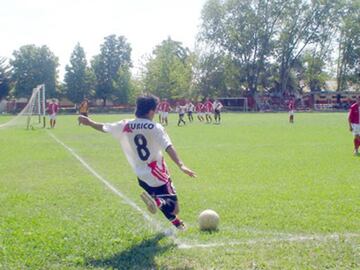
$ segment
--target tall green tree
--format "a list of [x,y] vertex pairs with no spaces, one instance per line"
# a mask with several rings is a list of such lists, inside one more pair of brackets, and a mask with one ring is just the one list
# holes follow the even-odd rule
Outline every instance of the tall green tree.
[[100,54],[94,57],[91,63],[96,79],[96,84],[95,88],[97,97],[103,99],[104,107],[109,96],[117,98],[122,102],[127,102],[129,90],[129,84],[125,83],[128,79],[130,66],[132,66],[131,61],[131,47],[124,36],[111,35],[104,38],[105,42],[101,45]]
[[180,42],[172,40],[170,37],[156,47],[148,61],[145,65],[145,86],[147,90],[162,98],[179,98],[192,96],[191,95],[193,72],[192,68],[193,64],[193,57],[188,49],[182,46]]
[[6,58],[2,57],[0,57],[0,101],[8,95],[10,89],[11,79],[11,68],[6,62]]
[[211,49],[207,53],[214,54],[220,52],[233,61],[232,68],[238,68],[238,78],[246,89],[253,93],[257,91],[259,84],[263,82],[262,75],[266,70],[266,66],[273,51],[277,24],[286,6],[286,0],[275,0],[271,1],[265,0],[228,0],[224,1],[216,0],[209,0],[205,5],[202,11],[202,27],[200,35],[200,40],[208,44]]
[[284,12],[281,17],[280,24],[278,25],[279,37],[277,44],[275,53],[279,63],[279,81],[281,93],[288,90],[288,83],[293,66],[302,54],[305,49],[312,45],[323,42],[329,39],[332,32],[330,30],[336,21],[339,9],[336,1],[330,0],[316,0],[312,1],[296,0],[288,0]]
[[57,75],[58,59],[50,50],[46,45],[39,47],[32,45],[26,45],[21,47],[13,53],[13,59],[9,61],[13,68],[13,79],[15,83],[15,88],[14,95],[17,97],[30,97],[32,93],[32,89],[41,84],[45,84],[46,90],[46,94],[49,98],[57,95],[56,89],[58,74]]
[[87,62],[85,52],[79,43],[75,47],[71,55],[70,60],[70,64],[65,67],[66,71],[64,79],[65,85],[65,94],[69,99],[75,103],[79,103],[86,97],[90,95],[93,87],[91,79],[91,74],[92,70],[87,66]]
[[338,85],[337,90],[342,91],[347,89],[349,83],[353,83],[360,84],[360,1],[347,1],[342,15],[342,19],[339,25],[339,36],[337,78]]

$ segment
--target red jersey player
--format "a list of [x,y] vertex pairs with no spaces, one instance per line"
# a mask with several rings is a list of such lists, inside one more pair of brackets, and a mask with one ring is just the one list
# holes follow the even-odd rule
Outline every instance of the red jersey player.
[[161,123],[167,125],[168,125],[168,114],[171,110],[170,104],[169,103],[166,98],[160,103],[159,109],[161,112]]
[[49,115],[50,121],[50,128],[54,128],[56,123],[56,115],[59,109],[59,108],[58,104],[57,104],[55,99],[52,99],[51,103],[48,105],[47,110]]
[[203,107],[204,107],[202,102],[198,102],[196,105],[195,110],[197,114],[197,117],[200,122],[204,121]]
[[213,105],[209,98],[207,96],[205,103],[204,102],[205,111],[205,115],[207,123],[211,123],[212,122],[212,118],[211,116],[213,109]]
[[358,151],[360,144],[360,120],[359,113],[360,97],[358,97],[356,103],[352,104],[349,111],[348,119],[350,130],[353,133],[354,137],[354,155],[358,155],[359,154]]
[[289,102],[288,106],[289,112],[289,121],[290,123],[294,123],[294,115],[295,105],[295,101],[291,99]]

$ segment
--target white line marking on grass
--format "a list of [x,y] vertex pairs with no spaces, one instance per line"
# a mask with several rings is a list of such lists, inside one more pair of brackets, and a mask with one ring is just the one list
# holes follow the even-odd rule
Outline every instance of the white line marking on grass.
[[149,221],[154,228],[158,231],[164,231],[164,229],[161,224],[157,222],[148,214],[139,207],[135,202],[130,199],[117,189],[104,178],[99,174],[87,163],[71,148],[65,144],[60,140],[52,133],[49,131],[47,131],[50,136],[58,143],[71,153],[71,155],[77,159],[85,168],[99,180],[104,184],[113,192],[124,200],[126,204],[130,206],[134,209],[141,213],[145,220]]
[[345,233],[341,234],[339,233],[324,235],[315,234],[313,235],[305,235],[283,234],[279,233],[279,237],[253,239],[241,241],[235,241],[224,243],[220,242],[214,243],[204,243],[206,244],[198,243],[188,244],[178,239],[174,230],[170,229],[166,229],[138,206],[135,202],[130,199],[117,189],[98,173],[87,163],[71,148],[65,144],[49,131],[46,132],[58,143],[71,153],[85,168],[112,191],[121,198],[130,206],[137,211],[141,213],[145,220],[147,220],[157,231],[162,232],[171,239],[172,239],[177,246],[181,249],[204,248],[212,248],[229,246],[263,244],[281,242],[294,242],[317,241],[325,242],[331,240],[339,240],[342,238],[348,239],[360,237],[360,233]]
[[295,235],[287,237],[267,238],[252,239],[243,241],[236,241],[224,243],[218,242],[220,243],[196,244],[191,244],[179,243],[177,247],[181,249],[204,248],[211,248],[231,246],[242,245],[247,245],[264,244],[284,242],[307,242],[311,241],[324,242],[332,240],[338,241],[343,238],[347,240],[349,239],[356,238],[360,237],[360,234],[354,233],[346,233],[342,234],[338,234],[318,235]]

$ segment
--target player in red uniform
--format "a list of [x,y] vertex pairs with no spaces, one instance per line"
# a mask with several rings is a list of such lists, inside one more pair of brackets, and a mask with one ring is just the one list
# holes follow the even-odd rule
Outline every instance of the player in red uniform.
[[295,105],[295,101],[291,99],[289,102],[288,106],[289,112],[289,121],[290,123],[294,123],[294,115]]
[[197,117],[200,122],[204,121],[203,112],[203,107],[204,107],[202,102],[198,102],[196,105],[195,110],[197,114]]
[[56,99],[52,99],[51,103],[48,105],[47,110],[49,115],[50,121],[50,128],[54,128],[56,124],[56,115],[59,109],[59,105],[56,103]]
[[360,142],[360,121],[359,112],[360,98],[357,98],[357,102],[352,105],[351,106],[349,112],[348,119],[350,131],[353,133],[354,137],[354,155],[359,155],[358,148],[359,150]]
[[164,124],[164,122],[167,127],[168,124],[168,113],[172,110],[170,104],[167,100],[166,97],[161,104],[161,113],[162,111],[161,123]]
[[213,109],[213,105],[209,98],[207,97],[205,102],[204,105],[205,111],[205,115],[207,123],[211,123],[212,122],[212,118],[211,116]]

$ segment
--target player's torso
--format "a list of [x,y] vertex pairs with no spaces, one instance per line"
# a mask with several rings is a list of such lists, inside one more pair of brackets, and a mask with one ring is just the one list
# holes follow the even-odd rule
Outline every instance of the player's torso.
[[167,169],[162,154],[162,149],[159,143],[159,139],[158,124],[146,119],[137,119],[133,120],[125,120],[122,137],[122,146],[126,156],[127,156],[128,160],[133,167],[138,177],[142,180],[146,182],[151,186],[158,186],[164,184],[168,179]]
[[168,103],[164,103],[162,109],[164,112],[169,112],[170,110],[170,104]]

